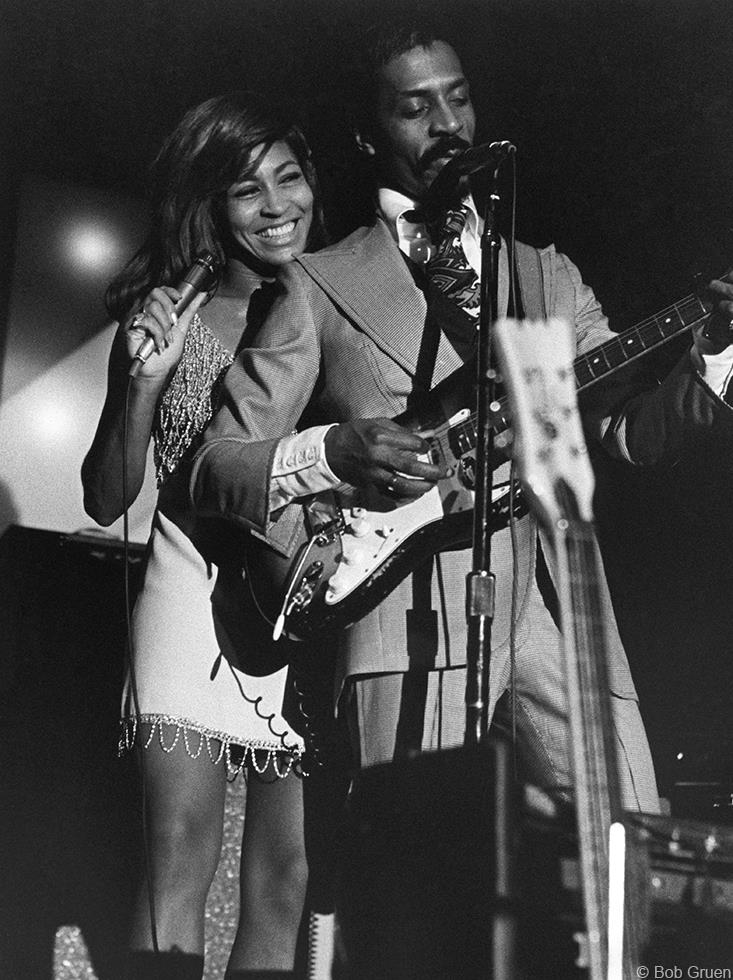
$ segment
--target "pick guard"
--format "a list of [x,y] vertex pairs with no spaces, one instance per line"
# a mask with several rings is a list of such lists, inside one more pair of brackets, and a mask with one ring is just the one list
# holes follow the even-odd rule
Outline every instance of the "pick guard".
[[[356,497],[350,500],[341,500],[347,528],[341,538],[342,554],[336,573],[331,577],[324,599],[329,606],[343,600],[376,572],[379,567],[404,548],[417,533],[429,531],[431,525],[439,525],[448,517],[473,512],[473,493],[464,488],[456,472],[418,499],[398,507],[379,509],[374,500]],[[506,488],[495,492],[495,499],[500,499],[506,492]]]

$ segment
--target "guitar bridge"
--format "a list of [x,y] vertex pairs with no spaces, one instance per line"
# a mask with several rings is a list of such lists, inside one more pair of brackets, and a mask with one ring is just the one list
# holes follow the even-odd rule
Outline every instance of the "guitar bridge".
[[346,524],[342,508],[338,502],[334,493],[324,493],[313,498],[306,504],[304,509],[308,527],[312,542],[319,547],[326,547],[332,544],[342,536],[345,530]]
[[316,545],[320,547],[325,547],[331,544],[343,535],[345,528],[345,522],[342,512],[338,517],[323,525],[318,528],[314,535],[313,540]]

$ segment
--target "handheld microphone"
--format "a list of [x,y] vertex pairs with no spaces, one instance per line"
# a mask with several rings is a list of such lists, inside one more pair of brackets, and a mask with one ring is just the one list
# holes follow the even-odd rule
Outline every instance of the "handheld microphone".
[[[180,292],[180,297],[174,307],[175,315],[180,316],[190,304],[197,293],[206,292],[213,287],[218,270],[218,264],[214,256],[210,252],[206,251],[198,254],[196,258],[179,283],[174,287]],[[147,361],[155,349],[155,340],[151,337],[147,337],[140,345],[129,368],[129,377],[135,377],[143,364]]]
[[429,196],[432,201],[439,202],[455,193],[461,178],[469,176],[483,169],[490,167],[497,169],[506,158],[516,152],[516,146],[507,140],[471,147],[451,158],[441,170],[431,185],[429,191]]

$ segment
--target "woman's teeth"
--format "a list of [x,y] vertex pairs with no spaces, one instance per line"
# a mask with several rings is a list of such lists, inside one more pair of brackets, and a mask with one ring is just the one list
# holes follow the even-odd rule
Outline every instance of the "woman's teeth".
[[265,228],[258,232],[258,235],[265,238],[273,238],[284,237],[291,234],[295,227],[295,221],[290,221],[282,225]]

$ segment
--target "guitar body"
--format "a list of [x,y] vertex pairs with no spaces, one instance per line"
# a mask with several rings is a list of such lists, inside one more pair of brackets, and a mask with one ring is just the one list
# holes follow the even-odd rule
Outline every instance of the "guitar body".
[[[348,627],[378,606],[414,568],[438,552],[470,548],[473,522],[473,491],[469,489],[473,458],[470,452],[464,460],[455,459],[452,474],[420,498],[400,506],[376,493],[322,494],[315,498],[321,508],[330,506],[330,526],[325,533],[311,526],[307,503],[294,558],[285,559],[254,537],[248,551],[248,580],[258,607],[268,621],[282,628],[293,639],[307,639]],[[494,516],[498,526],[507,526],[511,507],[521,514],[521,499],[517,492],[512,502],[508,484],[497,489],[494,496]]]
[[371,531],[366,540],[357,538],[348,531],[338,540],[332,540],[320,546],[312,546],[306,534],[302,532],[295,559],[286,559],[254,539],[247,552],[248,580],[259,609],[268,621],[275,625],[282,608],[282,594],[290,591],[293,569],[307,552],[305,572],[317,565],[318,581],[307,604],[295,606],[287,615],[287,633],[292,638],[305,640],[346,628],[376,608],[414,568],[439,551],[469,546],[472,532],[472,510],[453,515],[430,517],[425,508],[413,521],[390,521],[390,535],[384,538],[378,529]]
[[[423,435],[430,446],[428,459],[448,471],[448,476],[421,498],[399,507],[375,493],[320,494],[306,502],[302,538],[293,558],[285,561],[252,538],[248,580],[257,606],[273,626],[275,639],[284,633],[294,639],[304,639],[349,626],[375,608],[412,571],[434,553],[468,547],[472,541],[473,489],[477,427],[475,410],[475,362],[469,361],[429,392],[422,394],[411,408],[394,421]],[[580,392],[705,318],[707,311],[698,298],[691,296],[575,360],[572,366],[575,388]],[[511,497],[508,483],[493,490],[493,528],[506,527],[511,515],[525,513],[519,490]],[[504,399],[490,418],[498,447],[509,425],[509,407]],[[308,514],[313,504],[316,510],[329,512],[325,532],[320,516],[313,522]],[[505,458],[497,456],[496,466]]]

